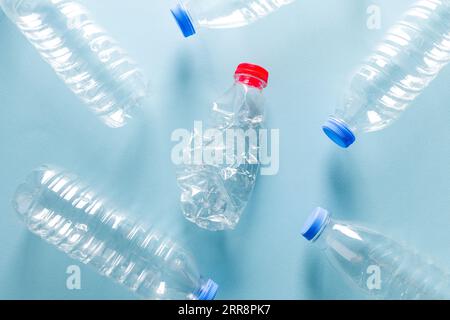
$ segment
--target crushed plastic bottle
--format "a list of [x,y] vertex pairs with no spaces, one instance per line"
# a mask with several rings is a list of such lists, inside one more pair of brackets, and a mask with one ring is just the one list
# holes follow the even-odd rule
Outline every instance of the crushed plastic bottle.
[[108,126],[115,128],[124,126],[137,108],[142,104],[147,95],[148,85],[144,75],[137,65],[129,56],[92,18],[89,12],[79,2],[71,0],[0,0],[0,5],[8,17],[21,31],[70,89]]
[[[178,167],[177,179],[182,192],[180,199],[183,213],[187,219],[200,227],[213,231],[232,229],[236,227],[253,191],[260,166],[258,158],[259,142],[259,131],[262,127],[264,119],[264,98],[262,92],[267,85],[269,73],[264,69],[256,65],[245,63],[239,65],[235,73],[235,83],[227,92],[214,103],[210,123],[204,128],[203,132],[212,129],[217,130],[216,134],[205,138],[201,132],[194,131],[191,137],[191,142],[183,154],[190,155],[189,161]],[[195,154],[199,151],[204,154],[210,154],[221,155],[218,161],[195,163]],[[245,135],[255,138],[246,140]],[[202,141],[201,145],[196,141]],[[237,141],[237,148],[234,141]]]
[[450,61],[450,0],[420,0],[406,13],[402,20],[390,29],[385,39],[354,75],[341,107],[339,107],[334,115],[330,117],[323,127],[325,134],[339,146],[346,148],[354,143],[359,133],[377,131],[386,127],[399,117],[402,113],[431,82]]
[[53,167],[44,166],[32,172],[24,184],[17,189],[13,203],[16,210],[29,230],[66,253],[71,257],[93,267],[101,274],[121,284],[142,298],[164,300],[213,300],[219,287],[212,281],[201,277],[191,254],[177,243],[157,231],[143,226],[127,218],[95,193],[90,187],[84,184],[75,175]]
[[296,0],[186,0],[184,1],[179,1],[178,5],[171,10],[173,15],[177,22],[184,36],[187,37],[194,35],[199,27],[211,29],[224,28],[235,28],[244,26],[252,23],[266,16],[282,7],[295,1]]
[[450,274],[425,258],[383,235],[369,229],[332,219],[328,211],[318,207],[308,219],[303,227],[302,234],[307,240],[312,242],[323,252],[334,267],[340,271],[349,280],[369,296],[377,298],[390,299],[418,299],[422,300],[435,299],[450,299]]

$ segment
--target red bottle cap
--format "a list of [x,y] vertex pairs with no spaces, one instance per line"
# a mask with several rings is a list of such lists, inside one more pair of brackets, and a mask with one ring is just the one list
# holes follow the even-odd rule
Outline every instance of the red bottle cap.
[[241,63],[237,68],[235,74],[235,78],[238,82],[254,87],[261,89],[267,87],[269,75],[269,72],[265,69],[257,65],[246,63]]

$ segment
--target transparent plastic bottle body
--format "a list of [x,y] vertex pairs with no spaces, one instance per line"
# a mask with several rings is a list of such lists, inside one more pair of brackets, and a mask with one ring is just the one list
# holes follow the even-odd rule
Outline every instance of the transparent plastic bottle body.
[[44,166],[30,173],[25,183],[18,187],[14,200],[15,209],[30,231],[57,247],[73,258],[96,269],[100,273],[123,285],[142,298],[149,299],[206,300],[213,299],[217,290],[217,285],[210,280],[206,280],[201,277],[190,253],[178,244],[157,231],[145,227],[127,218],[115,209],[111,207],[90,188],[84,184],[74,175],[54,167]]
[[[194,130],[189,147],[183,153],[190,156],[185,163],[178,167],[177,179],[182,192],[180,199],[183,213],[188,220],[203,228],[213,231],[234,229],[238,223],[254,188],[260,166],[258,158],[259,144],[259,131],[262,127],[264,119],[264,98],[262,94],[263,88],[267,85],[268,73],[260,67],[248,64],[241,64],[236,71],[234,85],[221,97],[214,103],[210,121],[203,129],[203,133]],[[201,163],[196,162],[195,154],[203,154]],[[206,159],[206,154],[214,155],[210,160]],[[210,129],[215,133],[209,136]]]
[[178,5],[171,10],[185,37],[193,36],[196,33],[198,28],[206,28],[210,29],[225,28],[235,28],[244,26],[252,23],[266,16],[282,7],[295,1],[296,0],[187,0],[183,1],[179,1]]
[[450,273],[442,269],[429,260],[422,257],[417,253],[378,233],[368,229],[332,219],[327,211],[321,208],[317,208],[310,217],[306,223],[302,233],[305,238],[311,241],[324,252],[326,256],[333,266],[341,272],[344,276],[368,295],[375,298],[390,299],[417,299],[421,300],[436,299],[450,299]]
[[353,144],[359,133],[381,130],[394,122],[410,104],[430,83],[447,64],[450,60],[450,0],[421,0],[416,3],[407,11],[402,20],[392,27],[387,34],[384,41],[379,45],[375,51],[355,73],[341,105],[333,116],[331,116],[323,128],[327,135],[340,146],[345,148]]
[[114,128],[123,126],[131,116],[135,108],[140,106],[147,95],[147,83],[143,74],[136,64],[122,48],[101,28],[96,24],[89,13],[79,2],[70,0],[0,0],[0,5],[11,21],[15,24],[71,90],[107,125]]

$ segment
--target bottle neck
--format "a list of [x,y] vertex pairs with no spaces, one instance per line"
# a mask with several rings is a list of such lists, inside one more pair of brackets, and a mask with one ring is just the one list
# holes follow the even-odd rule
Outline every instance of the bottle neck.
[[256,77],[250,75],[244,74],[236,74],[235,77],[235,81],[237,82],[262,91],[267,85],[268,84],[264,81]]
[[332,224],[332,219],[329,217],[327,217],[321,228],[314,238],[310,241],[313,243],[321,249],[325,249],[327,246],[327,235],[329,232],[333,223]]

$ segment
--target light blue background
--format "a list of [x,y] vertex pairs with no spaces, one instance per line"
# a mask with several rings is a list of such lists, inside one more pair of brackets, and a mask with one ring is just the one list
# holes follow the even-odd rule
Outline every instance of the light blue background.
[[[202,271],[221,285],[219,299],[302,299],[363,298],[334,271],[316,249],[301,238],[299,232],[305,218],[315,206],[320,205],[330,209],[336,217],[361,222],[404,242],[450,267],[449,198],[450,158],[449,140],[450,68],[445,70],[397,123],[384,131],[366,135],[348,151],[341,150],[328,141],[320,131],[321,124],[333,110],[352,71],[389,27],[413,1],[301,0],[246,28],[202,33],[188,41],[182,38],[168,11],[172,1],[116,0],[84,1],[99,21],[140,63],[152,84],[152,98],[142,118],[119,130],[109,129],[97,120],[64,85],[11,23],[0,14],[0,298],[55,299],[112,299],[135,298],[125,290],[82,265],[82,291],[66,290],[66,267],[77,263],[28,232],[15,215],[10,204],[14,189],[33,168],[45,163],[57,164],[96,182],[121,207],[172,234],[192,249]],[[236,232],[208,233],[185,221],[180,214],[174,168],[170,160],[172,130],[179,128],[191,129],[194,120],[203,120],[215,98],[231,85],[233,72],[237,64],[246,61],[260,64],[271,71],[270,85],[266,90],[268,116],[267,127],[281,129],[280,171],[278,175],[261,177],[251,201]],[[382,30],[370,31],[366,26],[366,9],[373,2],[382,8]]]

